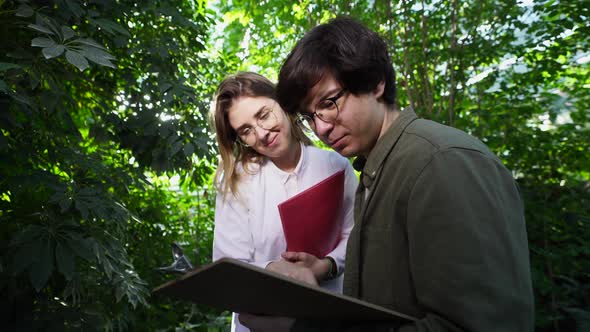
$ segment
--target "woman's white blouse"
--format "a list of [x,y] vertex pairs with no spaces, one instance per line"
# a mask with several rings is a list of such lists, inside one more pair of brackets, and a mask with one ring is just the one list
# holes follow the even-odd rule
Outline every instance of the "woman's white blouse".
[[286,251],[286,243],[278,209],[280,203],[301,192],[340,170],[345,169],[344,199],[341,213],[342,231],[341,240],[332,252],[328,254],[337,264],[339,277],[320,284],[323,288],[342,293],[342,277],[347,242],[353,223],[353,200],[358,181],[349,161],[335,152],[302,145],[301,157],[294,171],[289,173],[281,170],[268,160],[254,170],[253,174],[242,172],[243,176],[238,184],[238,198],[230,193],[224,196],[218,193],[216,201],[214,239],[213,244],[213,261],[225,257],[231,257],[264,268],[271,262],[279,259],[282,252]]

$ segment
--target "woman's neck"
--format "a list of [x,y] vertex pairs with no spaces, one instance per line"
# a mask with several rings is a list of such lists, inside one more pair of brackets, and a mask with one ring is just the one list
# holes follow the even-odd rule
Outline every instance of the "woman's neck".
[[301,143],[293,139],[293,143],[286,154],[280,158],[276,158],[271,161],[280,169],[285,172],[289,173],[295,170],[298,164],[302,152]]

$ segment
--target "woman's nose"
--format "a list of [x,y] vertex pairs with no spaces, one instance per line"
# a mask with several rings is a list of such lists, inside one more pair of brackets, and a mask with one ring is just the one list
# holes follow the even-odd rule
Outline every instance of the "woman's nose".
[[259,126],[254,127],[254,128],[257,138],[262,138],[267,135],[267,133],[270,131],[267,129],[265,129]]

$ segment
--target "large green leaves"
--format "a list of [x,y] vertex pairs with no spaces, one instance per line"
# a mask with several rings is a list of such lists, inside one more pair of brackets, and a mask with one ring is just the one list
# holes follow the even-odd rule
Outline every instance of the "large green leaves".
[[[171,310],[166,300],[158,299],[147,307],[148,289],[166,280],[153,269],[170,262],[169,242],[180,241],[202,248],[201,264],[209,259],[212,196],[198,204],[193,201],[204,191],[196,185],[208,183],[213,168],[206,160],[212,149],[206,122],[209,93],[217,82],[208,58],[203,56],[211,12],[205,8],[206,2],[164,1],[142,3],[140,9],[135,1],[58,1],[45,2],[13,1],[2,2],[0,69],[0,243],[0,295],[10,303],[17,303],[2,327],[9,330],[52,330],[52,326],[75,330],[118,329],[146,330],[163,329],[179,324],[188,308],[182,305]],[[160,179],[155,173],[177,175],[176,192],[168,190],[173,184]]]

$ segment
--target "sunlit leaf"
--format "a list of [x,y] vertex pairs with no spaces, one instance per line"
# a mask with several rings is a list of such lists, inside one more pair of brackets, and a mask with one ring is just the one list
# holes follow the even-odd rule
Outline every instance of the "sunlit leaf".
[[54,35],[54,33],[48,28],[47,27],[36,24],[29,24],[28,27],[34,30],[48,34]]
[[64,52],[65,48],[63,45],[55,45],[49,47],[43,48],[42,52],[46,59],[50,59],[59,56]]
[[75,51],[73,51],[67,50],[65,56],[68,62],[77,67],[80,71],[84,71],[85,69],[89,67],[89,64],[85,57],[83,56],[79,53]]
[[92,39],[88,38],[79,38],[74,40],[71,42],[78,43],[94,47],[100,49],[105,50],[105,48],[101,45]]
[[75,31],[69,27],[65,26],[62,26],[61,29],[62,34],[63,38],[64,41],[72,38],[76,35]]
[[36,47],[51,47],[56,45],[56,43],[53,39],[44,37],[36,37],[38,38],[34,38],[31,42],[31,46]]

